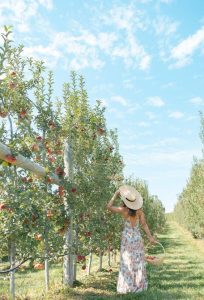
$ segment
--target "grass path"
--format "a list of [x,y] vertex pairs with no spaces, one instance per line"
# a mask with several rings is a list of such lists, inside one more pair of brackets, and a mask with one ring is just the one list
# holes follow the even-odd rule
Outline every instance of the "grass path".
[[[189,300],[204,300],[204,241],[195,241],[188,232],[183,229],[175,222],[168,222],[167,227],[164,234],[159,234],[159,241],[164,245],[166,252],[166,256],[165,263],[161,266],[152,266],[148,265],[147,270],[149,285],[148,291],[138,294],[129,294],[121,296],[116,294],[116,285],[118,273],[118,265],[112,265],[113,272],[109,273],[105,270],[102,272],[89,276],[83,276],[74,288],[62,289],[61,284],[57,281],[53,281],[53,287],[46,298],[37,296],[37,298],[33,297],[20,297],[17,299],[31,299],[80,300],[108,299],[113,300],[119,299],[130,300],[136,299],[155,300],[166,300],[170,299],[174,300],[178,299]],[[38,286],[35,275],[35,281],[31,282],[33,277],[29,275],[30,286]],[[97,268],[96,264],[93,268]],[[41,281],[43,281],[43,277],[41,277]],[[38,277],[40,278],[40,272]]]

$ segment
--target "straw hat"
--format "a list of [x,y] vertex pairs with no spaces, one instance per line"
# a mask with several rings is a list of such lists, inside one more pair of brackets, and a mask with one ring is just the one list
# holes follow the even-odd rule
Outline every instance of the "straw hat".
[[136,210],[142,207],[143,203],[143,199],[141,195],[134,187],[128,185],[124,185],[120,187],[119,186],[120,195],[122,200],[128,208],[135,210]]

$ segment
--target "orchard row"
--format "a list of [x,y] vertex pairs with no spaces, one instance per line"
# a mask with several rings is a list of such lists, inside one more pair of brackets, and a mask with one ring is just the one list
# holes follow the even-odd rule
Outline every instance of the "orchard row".
[[[86,257],[94,252],[100,256],[100,267],[102,267],[102,257],[104,253],[119,250],[122,221],[119,216],[110,214],[106,209],[106,205],[111,196],[120,185],[126,182],[135,186],[141,193],[144,199],[144,210],[146,214],[148,223],[153,233],[160,230],[165,223],[164,209],[158,198],[149,194],[147,185],[144,181],[137,179],[125,179],[123,175],[123,159],[119,152],[117,130],[109,130],[106,125],[104,109],[98,100],[93,108],[88,104],[88,98],[83,77],[72,71],[70,82],[64,83],[61,98],[54,96],[54,81],[52,71],[47,71],[43,63],[30,58],[24,58],[22,45],[14,48],[10,40],[10,29],[5,27],[0,55],[0,115],[1,123],[0,131],[1,143],[10,149],[9,153],[2,154],[0,170],[1,181],[0,186],[0,257],[10,257],[11,267],[16,262],[28,256],[33,256],[32,262],[34,269],[41,269],[45,267],[47,274],[46,283],[49,287],[49,267],[48,260],[42,257],[51,257],[56,260],[59,255],[66,254],[65,262],[68,254],[68,267],[64,273],[64,280],[66,284],[67,273],[73,268],[73,278],[69,283],[76,279],[76,263],[82,263],[82,269],[86,269]],[[18,162],[19,154],[28,162],[32,162],[32,168],[21,167]],[[40,167],[45,169],[45,176],[39,176],[37,171]],[[91,264],[89,262],[89,273]]]

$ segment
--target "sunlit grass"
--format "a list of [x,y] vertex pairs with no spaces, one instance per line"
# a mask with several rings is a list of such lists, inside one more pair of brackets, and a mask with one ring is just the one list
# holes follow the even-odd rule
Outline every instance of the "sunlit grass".
[[[108,268],[107,261],[107,255],[104,259],[103,272],[96,273],[98,266],[98,258],[94,256],[94,262],[91,276],[85,276],[86,272],[79,268],[78,276],[78,280],[74,288],[63,288],[62,283],[62,266],[59,264],[51,267],[50,273],[51,283],[51,288],[46,298],[44,291],[44,271],[37,271],[33,272],[29,271],[17,273],[16,288],[19,299],[35,299],[76,300],[107,299],[114,300],[118,299],[131,300],[135,299],[160,300],[176,299],[191,300],[193,299],[198,300],[204,299],[204,287],[203,283],[204,273],[204,262],[203,258],[202,245],[204,250],[204,242],[200,242],[199,249],[192,236],[173,222],[169,222],[165,232],[159,236],[159,240],[164,246],[166,250],[166,256],[164,264],[160,266],[152,266],[148,265],[147,269],[148,273],[149,286],[147,291],[139,294],[116,295],[116,285],[118,273],[118,264],[113,264],[112,269],[112,273],[107,272]],[[8,288],[8,281],[4,281],[3,288],[5,295]]]

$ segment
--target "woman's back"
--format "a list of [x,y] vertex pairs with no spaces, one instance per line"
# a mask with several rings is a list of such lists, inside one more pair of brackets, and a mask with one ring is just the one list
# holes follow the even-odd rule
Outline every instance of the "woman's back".
[[139,211],[137,211],[135,216],[130,216],[129,214],[129,210],[127,209],[124,213],[123,218],[126,220],[124,221],[129,221],[132,227],[135,227],[138,223],[139,225]]
[[123,229],[121,243],[120,268],[117,286],[117,291],[120,293],[132,292],[136,292],[141,291],[147,288],[147,284],[145,264],[144,257],[144,246],[142,238],[139,227],[139,218],[137,214],[134,216],[124,215],[124,227]]

